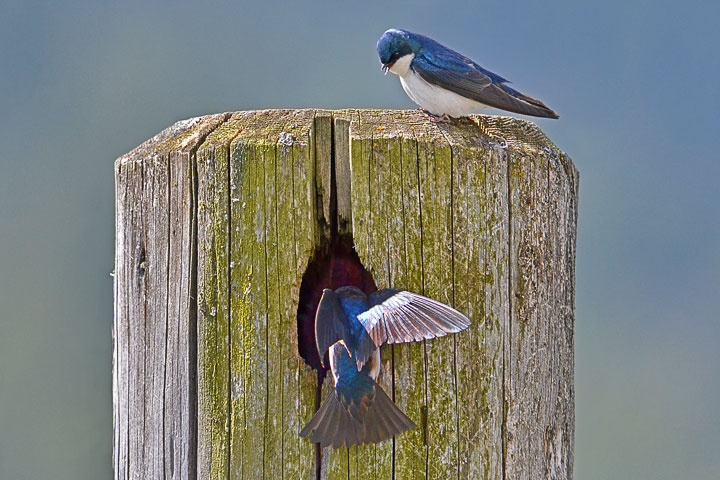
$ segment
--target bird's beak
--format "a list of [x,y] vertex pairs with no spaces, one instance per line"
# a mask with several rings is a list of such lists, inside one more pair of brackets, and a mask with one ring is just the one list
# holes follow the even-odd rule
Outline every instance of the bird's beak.
[[381,68],[385,75],[387,75],[387,74],[390,69],[392,65],[387,64],[383,64]]

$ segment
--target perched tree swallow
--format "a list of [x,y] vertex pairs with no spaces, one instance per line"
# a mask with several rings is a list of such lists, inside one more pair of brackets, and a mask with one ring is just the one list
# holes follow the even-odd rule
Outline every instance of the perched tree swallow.
[[385,73],[389,71],[399,75],[402,87],[410,98],[423,109],[436,116],[462,117],[474,110],[485,107],[493,107],[521,114],[541,117],[558,118],[557,114],[537,99],[524,95],[508,86],[508,81],[502,77],[481,67],[470,59],[425,36],[400,29],[389,29],[381,36],[377,44],[377,51]]
[[325,353],[329,351],[329,361],[335,384],[334,389],[311,420],[300,432],[300,436],[308,436],[314,431],[311,441],[326,446],[340,447],[364,443],[377,443],[415,427],[415,423],[399,410],[375,381],[380,371],[380,347],[386,343],[403,343],[433,338],[460,331],[468,327],[470,322],[466,316],[444,304],[410,292],[392,289],[381,289],[368,297],[357,287],[347,286],[335,290],[325,289],[319,304],[315,321],[316,342],[320,358],[324,360]]

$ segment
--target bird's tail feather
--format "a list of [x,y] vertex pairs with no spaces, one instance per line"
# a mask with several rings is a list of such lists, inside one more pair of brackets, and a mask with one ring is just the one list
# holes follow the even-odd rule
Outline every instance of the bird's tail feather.
[[346,445],[350,446],[358,442],[364,435],[364,426],[353,418],[349,412],[338,399],[337,393],[333,390],[327,397],[320,408],[315,414],[308,424],[301,430],[300,436],[304,437],[309,436],[312,432],[311,442],[316,443],[320,443],[323,448],[329,446],[336,448]]
[[300,432],[300,437],[306,437],[312,433],[311,442],[320,444],[323,448],[331,446],[337,448],[347,444],[348,446],[357,443],[360,437],[364,436],[364,427],[354,419],[348,410],[342,405],[338,399],[337,393],[333,390],[327,397],[320,408],[309,422]]
[[396,406],[379,385],[376,384],[375,397],[373,402],[365,416],[365,442],[372,443],[377,443],[397,435],[405,431],[416,427],[413,421],[408,417]]
[[375,398],[365,414],[362,422],[356,420],[339,399],[335,389],[331,392],[311,420],[300,432],[300,436],[305,437],[312,433],[311,442],[320,443],[323,448],[329,446],[336,448],[366,443],[377,443],[390,438],[416,426],[392,401],[385,393],[380,386],[375,384]]

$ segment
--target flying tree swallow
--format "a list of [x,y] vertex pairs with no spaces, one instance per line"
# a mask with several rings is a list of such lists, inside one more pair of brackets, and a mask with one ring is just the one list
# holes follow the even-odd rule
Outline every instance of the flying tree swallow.
[[508,80],[483,68],[472,60],[442,45],[429,37],[399,29],[389,29],[381,36],[377,43],[377,50],[384,73],[389,71],[399,76],[403,88],[409,97],[424,110],[437,117],[462,117],[479,108],[492,107],[522,114],[540,117],[558,118],[557,114],[540,101],[519,92],[508,86]]
[[377,443],[415,427],[414,423],[398,408],[376,382],[381,368],[380,347],[385,344],[403,343],[430,339],[461,331],[469,326],[470,322],[466,316],[444,304],[407,291],[392,289],[382,289],[368,296],[357,287],[347,286],[335,290],[325,289],[319,304],[315,321],[316,342],[319,354],[325,365],[325,353],[329,352],[329,362],[335,386],[318,411],[300,433],[304,438],[312,433],[311,442],[335,448],[365,443]]

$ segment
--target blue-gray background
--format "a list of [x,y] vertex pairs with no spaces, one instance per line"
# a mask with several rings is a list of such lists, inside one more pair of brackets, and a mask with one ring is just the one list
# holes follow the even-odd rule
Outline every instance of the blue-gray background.
[[208,113],[266,107],[412,107],[395,76],[382,76],[374,49],[377,37],[392,25],[426,33],[510,79],[520,91],[539,97],[561,114],[560,120],[537,122],[573,158],[581,173],[576,325],[576,479],[712,479],[720,472],[720,352],[720,210],[718,206],[720,113],[719,3],[715,1],[489,2],[257,2],[37,2],[2,0],[0,7],[0,479],[98,479],[111,477],[111,345],[113,242],[113,160],[177,120]]

